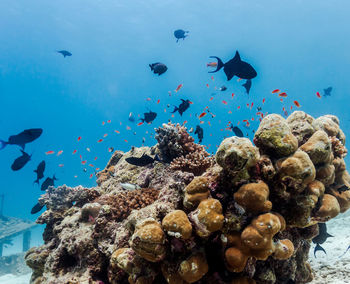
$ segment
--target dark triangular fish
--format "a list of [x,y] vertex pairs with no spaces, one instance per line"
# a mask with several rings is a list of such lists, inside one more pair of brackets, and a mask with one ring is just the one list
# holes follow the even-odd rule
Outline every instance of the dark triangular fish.
[[42,161],[41,161],[37,167],[37,169],[33,171],[37,174],[37,179],[33,182],[36,183],[39,185],[39,180],[43,178],[44,177],[45,165],[46,165],[44,160]]
[[29,129],[25,130],[20,133],[19,134],[10,136],[7,142],[0,140],[0,150],[6,147],[6,145],[16,145],[20,146],[24,151],[25,145],[26,144],[32,142],[41,136],[41,135],[43,131],[41,128],[36,128],[34,129]]
[[238,51],[236,51],[234,58],[233,58],[224,64],[220,58],[215,56],[210,56],[210,58],[216,58],[218,61],[217,69],[214,71],[209,71],[209,73],[213,73],[219,71],[223,66],[228,81],[232,79],[235,75],[242,79],[252,79],[256,77],[257,73],[253,67],[248,63],[241,60],[240,56]]
[[157,117],[157,113],[150,111],[148,113],[144,113],[144,118],[141,119],[142,122],[150,123]]
[[153,158],[146,154],[144,154],[140,157],[130,157],[125,159],[127,163],[137,166],[145,166],[151,164],[155,161],[160,161],[160,160],[157,154],[155,157],[156,158]]
[[199,143],[201,143],[204,135],[203,134],[203,128],[198,125],[197,124],[194,134],[197,134],[198,135]]
[[35,214],[41,211],[42,209],[45,205],[42,205],[38,202],[31,210],[31,214]]
[[333,236],[327,233],[327,228],[325,223],[318,223],[319,230],[319,234],[315,237],[312,240],[312,242],[316,244],[316,246],[314,250],[314,255],[316,259],[316,252],[320,250],[320,251],[324,251],[326,255],[326,251],[319,245],[325,243],[327,239],[327,238],[332,237],[334,237]]
[[72,53],[68,52],[70,51],[64,50],[59,50],[61,51],[56,51],[59,53],[63,55],[65,59],[66,56],[72,56]]
[[240,128],[236,126],[233,127],[232,123],[231,125],[231,130],[234,132],[237,137],[244,137],[244,135]]
[[332,88],[333,87],[329,87],[325,89],[324,90],[324,97],[329,96],[331,96]]
[[47,190],[49,186],[54,186],[54,181],[58,179],[55,176],[54,174],[52,178],[48,177],[45,180],[42,184],[41,186],[41,190],[43,191]]
[[170,113],[175,113],[177,110],[182,117],[182,115],[187,109],[188,109],[190,105],[190,101],[189,100],[185,100],[181,99],[182,103],[178,106],[180,107],[175,106],[173,111]]
[[174,36],[175,36],[177,40],[176,42],[180,41],[178,40],[182,38],[184,41],[185,37],[189,36],[186,34],[190,32],[189,31],[185,31],[181,29],[177,30],[174,31]]
[[149,66],[153,72],[154,74],[158,74],[159,76],[167,71],[168,68],[167,67],[165,64],[158,62],[157,63],[149,64]]
[[13,171],[17,171],[21,169],[30,161],[31,157],[32,156],[28,154],[22,150],[19,150],[22,152],[22,156],[19,157],[15,159],[15,160],[11,166],[11,168]]
[[246,93],[249,94],[251,88],[252,82],[249,78],[247,81],[246,79],[246,81],[242,86],[246,89]]

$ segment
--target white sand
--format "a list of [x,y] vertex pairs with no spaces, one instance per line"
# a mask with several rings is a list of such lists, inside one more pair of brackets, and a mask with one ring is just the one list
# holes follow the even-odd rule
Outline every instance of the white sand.
[[310,250],[309,259],[311,265],[315,275],[314,280],[310,283],[315,284],[323,284],[327,283],[332,284],[337,284],[350,283],[350,248],[345,255],[343,255],[350,244],[350,216],[330,220],[327,224],[327,232],[335,237],[328,238],[326,242],[321,245],[326,251],[327,255],[326,255],[321,251],[317,251],[315,259],[313,254],[315,245],[313,243]]
[[0,276],[0,283],[3,284],[28,284],[30,280],[31,274],[22,275],[20,276],[16,276],[12,274],[5,274],[7,275]]

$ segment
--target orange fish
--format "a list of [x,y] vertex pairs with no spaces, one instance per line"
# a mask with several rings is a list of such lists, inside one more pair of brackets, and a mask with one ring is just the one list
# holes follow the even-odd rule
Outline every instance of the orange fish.
[[80,155],[80,159],[82,160],[82,155]]
[[249,109],[250,104],[249,106],[249,103],[246,104]]
[[285,107],[283,107],[282,110],[285,111]]
[[280,101],[283,102],[283,99],[281,97]]
[[177,92],[182,88],[183,84],[179,84],[175,90],[175,92]]
[[287,94],[284,92],[283,92],[278,95],[281,97],[287,97]]
[[253,106],[253,101],[251,104],[251,108],[250,106],[251,110]]
[[200,118],[204,117],[204,116],[208,114],[205,112],[204,112],[200,114],[199,117]]
[[193,102],[191,101],[189,101],[189,104],[193,104]]
[[158,105],[160,103],[160,99],[158,99],[157,102]]
[[107,137],[109,135],[107,133],[103,135],[103,137]]
[[293,106],[291,106],[290,108],[292,111]]
[[232,93],[232,98],[234,98],[234,93]]
[[204,124],[204,121],[200,121],[200,124]]
[[264,105],[265,101],[265,98],[263,98],[262,102]]
[[316,95],[318,98],[321,98],[321,96],[319,92],[317,92]]
[[253,116],[251,119],[253,122],[255,120]]
[[105,125],[105,122],[103,120],[102,125]]
[[118,134],[120,134],[120,131],[116,130],[113,130]]
[[50,155],[56,153],[53,151],[49,151],[45,152],[46,155]]
[[72,153],[72,154],[76,154],[77,152],[77,150],[74,150]]
[[300,107],[300,105],[298,101],[293,101],[295,105],[295,106]]
[[236,81],[239,82],[243,79],[241,78],[240,78]]
[[99,171],[100,169],[101,168],[96,168],[96,171]]
[[217,62],[210,62],[205,65],[208,67],[217,67]]
[[93,174],[90,174],[89,178],[91,179],[93,176]]
[[57,166],[62,167],[64,166],[64,164],[60,164]]
[[131,130],[131,129],[128,125],[126,128],[127,130]]
[[60,150],[57,154],[57,156],[60,156],[63,152],[63,150]]
[[279,89],[276,89],[272,91],[272,94],[277,93],[281,92],[280,91]]
[[165,114],[167,112],[165,108],[164,109]]
[[210,100],[211,102],[213,99],[213,97],[211,97]]
[[184,125],[189,121],[185,120],[182,125]]
[[111,123],[111,120],[108,120],[107,123]]
[[80,135],[77,140],[80,141],[82,138]]
[[124,139],[125,142],[128,143],[128,140]]
[[101,143],[103,140],[104,139],[99,139],[97,142],[97,143]]
[[211,126],[210,120],[209,122],[208,120],[208,125]]
[[240,109],[242,107],[238,106],[237,109]]
[[151,98],[146,98],[147,101],[151,101]]
[[87,161],[85,160],[81,162],[81,164],[85,165]]
[[93,164],[89,164],[90,167],[94,167],[94,165]]
[[99,157],[95,157],[94,160],[96,161],[98,158]]
[[228,111],[229,114],[232,114],[232,111]]
[[211,78],[214,82],[214,77],[212,76],[211,77]]
[[174,118],[174,114],[172,114],[171,117]]
[[209,88],[209,84],[206,84],[207,88]]
[[144,122],[139,122],[137,125],[137,126],[141,126]]
[[227,102],[224,100],[221,102],[226,105],[227,105]]

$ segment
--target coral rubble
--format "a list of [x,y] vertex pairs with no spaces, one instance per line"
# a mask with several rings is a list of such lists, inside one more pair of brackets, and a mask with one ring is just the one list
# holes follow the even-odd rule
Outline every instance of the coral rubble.
[[[98,173],[98,186],[94,188],[60,186],[56,188],[50,187],[38,202],[48,208],[36,221],[46,225],[44,236],[45,245],[30,249],[26,256],[27,265],[33,270],[31,283],[158,284],[218,283],[222,284],[245,283],[279,284],[286,283],[308,283],[314,278],[307,259],[311,241],[318,233],[317,222],[325,222],[350,208],[350,176],[346,169],[344,158],[346,154],[345,137],[339,126],[338,117],[326,115],[316,119],[298,110],[285,119],[275,114],[265,116],[255,134],[254,144],[247,138],[231,137],[223,140],[214,158],[210,156],[201,145],[197,145],[182,125],[165,124],[156,130],[158,144],[153,147],[132,148],[128,153],[115,152],[104,170]],[[125,158],[143,154],[160,155],[162,161],[143,167],[138,167],[128,164]],[[136,184],[135,190],[127,191],[119,184],[126,182]]]

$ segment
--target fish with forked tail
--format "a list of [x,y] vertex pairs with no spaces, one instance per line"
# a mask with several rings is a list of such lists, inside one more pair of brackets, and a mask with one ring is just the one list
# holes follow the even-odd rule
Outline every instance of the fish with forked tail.
[[327,233],[327,228],[325,223],[318,223],[319,230],[319,234],[315,237],[312,240],[312,242],[316,244],[316,246],[314,250],[314,255],[316,259],[316,252],[318,251],[322,251],[326,254],[327,254],[324,248],[323,248],[319,245],[322,244],[325,242],[326,242],[327,238],[332,237],[334,237],[333,236]]
[[52,178],[48,177],[45,180],[42,184],[41,186],[41,190],[43,191],[47,190],[49,186],[54,186],[54,181],[58,179],[55,176],[54,174]]
[[153,72],[154,74],[158,74],[159,76],[167,71],[168,68],[167,67],[165,64],[158,62],[157,63],[149,64],[149,66]]
[[182,103],[177,107],[176,105],[173,111],[170,113],[175,113],[177,110],[181,116],[182,116],[182,115],[190,106],[190,102],[189,100],[185,100],[181,99]]
[[17,145],[24,149],[26,144],[32,142],[41,136],[41,135],[43,131],[41,128],[35,128],[31,129],[27,129],[16,135],[14,135],[10,136],[7,142],[0,140],[0,150],[6,147],[6,145]]

